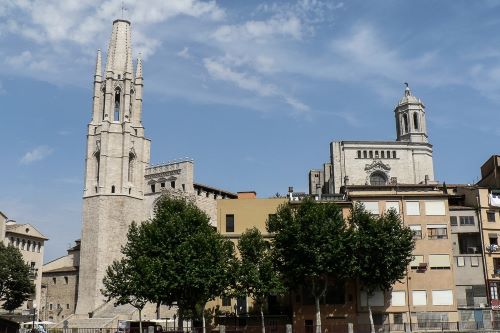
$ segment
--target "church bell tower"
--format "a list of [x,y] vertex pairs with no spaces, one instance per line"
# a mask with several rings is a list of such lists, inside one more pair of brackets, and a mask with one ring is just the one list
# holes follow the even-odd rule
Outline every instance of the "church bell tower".
[[134,221],[139,223],[145,220],[144,195],[144,173],[150,159],[150,140],[144,137],[144,129],[141,122],[142,112],[142,95],[143,83],[141,58],[136,61],[135,76],[132,60],[131,33],[131,24],[128,20],[118,19],[113,22],[112,32],[108,48],[104,76],[102,72],[100,49],[98,50],[94,79],[92,118],[88,125],[83,202],[83,226],[81,242],[81,255],[78,300],[76,314],[87,315],[105,302],[100,291],[103,287],[102,282],[106,269],[113,261],[121,257],[121,247],[125,242],[129,225]]
[[412,95],[411,91],[407,83],[405,83],[406,86],[403,98],[399,102],[394,111],[395,112],[396,122],[397,137],[396,141],[406,141],[420,143],[428,143],[428,139],[425,115],[425,107],[421,100]]

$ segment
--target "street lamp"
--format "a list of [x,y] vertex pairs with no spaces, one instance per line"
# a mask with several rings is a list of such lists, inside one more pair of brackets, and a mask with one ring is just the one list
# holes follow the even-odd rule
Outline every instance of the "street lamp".
[[32,332],[35,332],[35,324],[36,314],[36,310],[37,306],[35,302],[33,302],[33,307],[32,305],[33,310],[32,327]]

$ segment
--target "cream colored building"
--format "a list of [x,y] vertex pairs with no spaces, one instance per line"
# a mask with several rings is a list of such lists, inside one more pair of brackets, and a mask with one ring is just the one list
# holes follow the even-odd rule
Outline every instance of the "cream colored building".
[[394,111],[396,120],[396,141],[335,141],[330,144],[330,161],[322,166],[322,170],[310,170],[309,175],[309,194],[328,194],[339,193],[341,187],[345,185],[374,185],[398,183],[409,184],[429,183],[434,180],[432,146],[428,141],[425,106],[422,101],[413,95],[407,85],[403,96],[396,106]]
[[45,243],[48,239],[31,224],[19,224],[12,220],[9,220],[6,215],[0,212],[0,235],[4,233],[3,241],[6,246],[10,245],[19,249],[22,255],[24,260],[30,269],[30,276],[35,286],[35,293],[30,300],[24,302],[22,306],[13,312],[32,318],[33,308],[38,316],[41,301],[41,270],[43,263],[43,259]]

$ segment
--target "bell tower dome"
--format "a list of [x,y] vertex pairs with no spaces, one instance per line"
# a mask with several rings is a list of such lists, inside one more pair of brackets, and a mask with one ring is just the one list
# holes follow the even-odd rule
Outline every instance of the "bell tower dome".
[[428,139],[425,115],[425,107],[422,101],[413,95],[407,83],[405,83],[406,86],[403,97],[395,108],[394,112],[395,112],[397,136],[396,141],[403,141],[424,143],[428,143]]

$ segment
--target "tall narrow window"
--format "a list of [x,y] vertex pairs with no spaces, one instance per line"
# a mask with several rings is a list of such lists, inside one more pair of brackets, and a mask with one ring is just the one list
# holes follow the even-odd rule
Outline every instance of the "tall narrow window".
[[128,182],[133,182],[134,163],[135,157],[132,153],[131,153],[129,154],[128,171]]
[[120,119],[120,91],[118,88],[115,92],[114,105],[114,121],[119,121]]
[[227,214],[226,217],[226,232],[234,232],[234,215],[232,214]]
[[115,187],[113,184],[111,188],[111,193],[115,193]]
[[403,125],[404,133],[408,133],[408,118],[406,114],[404,114],[403,117]]
[[416,112],[414,113],[413,114],[414,126],[415,130],[418,130],[419,128],[418,114]]
[[95,155],[96,162],[95,173],[96,182],[99,183],[100,164],[100,152],[96,152]]

